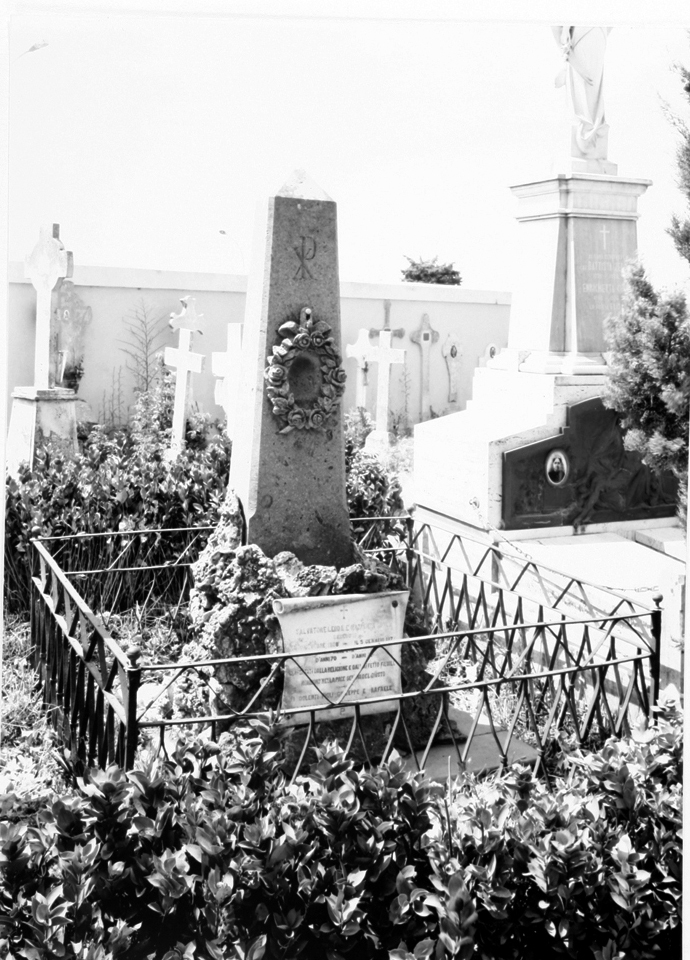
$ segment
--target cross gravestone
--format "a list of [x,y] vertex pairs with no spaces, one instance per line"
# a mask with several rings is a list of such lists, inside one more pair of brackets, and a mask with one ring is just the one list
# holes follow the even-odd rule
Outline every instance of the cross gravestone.
[[200,322],[203,315],[196,315],[195,298],[185,297],[180,299],[183,307],[179,314],[171,314],[170,327],[174,330],[179,330],[178,348],[166,347],[164,357],[165,364],[175,370],[176,375],[170,457],[178,456],[184,446],[186,412],[188,403],[191,373],[199,373],[203,371],[204,359],[203,355],[191,352],[192,334],[200,331]]
[[[383,330],[389,330],[394,338],[403,338],[405,333],[404,328],[391,329],[390,324],[391,301],[387,299],[383,301],[384,311],[384,321]],[[377,328],[370,328],[369,333],[370,340],[371,339],[378,337],[381,331]]]
[[421,375],[421,404],[420,417],[421,421],[428,420],[431,416],[430,387],[430,354],[431,346],[439,340],[439,333],[432,329],[428,315],[424,313],[419,329],[410,335],[411,341],[419,345],[422,354]]
[[231,440],[234,436],[237,410],[238,406],[238,388],[241,376],[242,355],[241,351],[242,341],[242,324],[230,323],[227,326],[227,347],[225,352],[212,352],[212,374],[218,378],[215,385],[215,402],[224,409],[226,417],[226,433]]
[[12,395],[12,407],[7,441],[6,470],[12,476],[17,476],[20,463],[26,461],[32,467],[36,448],[44,440],[50,440],[55,448],[68,456],[76,454],[78,447],[76,427],[76,395],[74,390],[55,387],[55,373],[58,367],[52,308],[53,291],[60,280],[71,276],[73,271],[73,257],[59,239],[59,224],[52,224],[41,227],[38,242],[25,261],[25,274],[36,290],[36,315],[34,385],[15,388]]
[[229,485],[243,506],[248,542],[258,545],[269,557],[288,549],[304,563],[344,566],[352,562],[353,554],[345,489],[344,435],[341,402],[345,379],[341,357],[340,302],[337,247],[336,204],[300,170],[270,200],[258,232],[254,266],[250,274],[244,331],[242,399],[246,413],[236,432]]
[[25,274],[36,290],[36,324],[34,386],[38,389],[47,389],[54,385],[50,379],[51,362],[50,351],[51,343],[52,293],[59,279],[72,276],[73,270],[73,256],[59,240],[59,224],[45,225],[40,229],[39,241],[25,261]]
[[367,437],[365,444],[365,449],[372,452],[383,452],[389,447],[388,420],[390,384],[390,367],[394,364],[400,364],[405,362],[405,350],[392,348],[391,343],[392,331],[383,329],[379,333],[379,345],[371,350],[369,361],[377,363],[378,367],[375,428]]
[[355,343],[346,345],[346,354],[348,358],[354,358],[357,362],[356,399],[356,408],[366,408],[366,390],[368,383],[368,362],[371,352],[371,347],[369,334],[368,330],[361,328]]
[[448,401],[452,403],[457,401],[458,386],[462,355],[461,343],[454,334],[449,334],[446,339],[442,348],[442,354],[446,362],[449,379]]

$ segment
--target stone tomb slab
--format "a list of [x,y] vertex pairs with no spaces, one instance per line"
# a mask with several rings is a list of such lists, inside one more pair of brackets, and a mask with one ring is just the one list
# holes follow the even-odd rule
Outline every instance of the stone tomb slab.
[[[382,713],[397,708],[398,700],[392,699],[402,693],[401,645],[389,642],[402,638],[408,595],[407,590],[375,594],[295,598],[274,601],[274,610],[280,623],[285,653],[310,653],[285,662],[284,685],[281,710],[293,712],[283,719],[286,724],[308,723],[312,709],[343,700],[344,705],[317,711],[317,721],[338,719],[355,715],[353,700],[358,702],[362,714]],[[375,643],[389,643],[389,646],[365,650],[356,648]]]
[[[504,455],[502,507],[504,530],[554,527],[667,518],[675,516],[676,482],[669,472],[657,478],[643,462],[639,454],[625,450],[620,419],[615,412],[604,407],[600,397],[568,405],[567,425],[557,435],[506,451]],[[555,462],[561,468],[560,474],[551,469]]]
[[[467,773],[488,773],[501,767],[501,755],[489,723],[478,723],[471,744],[465,767]],[[452,743],[440,743],[433,745],[429,753],[425,767],[426,775],[435,781],[440,782],[461,775],[456,748]],[[469,713],[454,707],[449,707],[448,714],[459,742],[461,751],[472,729],[473,719]],[[537,750],[513,735],[508,752],[508,761],[510,765],[517,763],[533,764],[538,756]],[[403,757],[403,762],[413,773],[418,767],[412,757]],[[507,731],[497,731],[496,735],[503,746],[508,735]],[[420,764],[424,751],[417,751],[417,759]]]

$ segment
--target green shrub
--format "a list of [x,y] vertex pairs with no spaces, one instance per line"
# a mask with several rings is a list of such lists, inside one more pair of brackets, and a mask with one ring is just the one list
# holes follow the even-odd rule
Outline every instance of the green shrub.
[[398,522],[367,523],[366,518],[387,517],[398,517],[404,513],[405,509],[401,494],[401,487],[397,474],[377,457],[364,450],[366,438],[373,428],[370,417],[365,410],[359,409],[345,416],[346,490],[350,518],[361,522],[353,524],[353,535],[363,548],[372,549],[386,544],[391,535],[404,540],[405,530]]
[[33,823],[13,822],[13,796],[0,798],[0,957],[181,958],[373,958],[404,960],[483,957],[492,960],[564,957],[609,960],[679,955],[682,740],[678,717],[634,741],[610,742],[596,754],[565,757],[551,789],[521,768],[482,782],[463,777],[449,790],[404,770],[399,758],[372,770],[357,769],[337,747],[325,745],[309,775],[289,783],[281,771],[277,742],[270,727],[259,722],[216,745],[199,741],[179,744],[173,757],[145,770],[94,772],[78,782],[77,794],[40,809]]
[[[109,431],[102,424],[80,429],[80,455],[71,460],[54,454],[49,446],[38,451],[33,469],[23,466],[17,479],[8,478],[6,496],[5,596],[10,611],[28,610],[28,550],[31,537],[56,536],[163,528],[167,529],[216,525],[229,477],[230,444],[217,422],[196,411],[187,418],[185,449],[172,461],[165,456],[170,446],[174,387],[171,374],[162,369],[148,391],[139,395],[127,430]],[[346,432],[347,494],[351,517],[394,516],[403,511],[398,478],[376,458],[364,453],[363,444],[370,427],[366,414],[360,413],[347,417]],[[108,565],[120,544],[104,540],[90,543],[91,553],[86,557],[86,545],[73,542],[62,547],[58,562],[66,569],[75,568],[77,549],[81,568],[99,569]],[[187,546],[183,536],[167,537],[156,563],[174,559]],[[365,546],[377,546],[383,538],[373,529]],[[370,529],[367,525],[354,531],[358,539]]]
[[[136,404],[130,430],[110,434],[98,424],[85,436],[80,454],[72,460],[54,454],[48,446],[38,452],[33,470],[24,465],[17,479],[8,478],[6,498],[6,601],[14,611],[28,608],[27,558],[30,538],[37,536],[57,536],[150,528],[182,528],[214,523],[224,496],[229,470],[230,443],[209,418],[198,414],[187,420],[187,447],[173,460],[168,459],[173,389],[171,378],[167,375],[156,382],[149,393],[140,395]],[[182,540],[168,539],[167,548],[171,557],[180,552]],[[60,562],[69,569],[69,556],[62,552]],[[98,555],[89,559],[97,567]],[[81,544],[70,545],[76,550]]]

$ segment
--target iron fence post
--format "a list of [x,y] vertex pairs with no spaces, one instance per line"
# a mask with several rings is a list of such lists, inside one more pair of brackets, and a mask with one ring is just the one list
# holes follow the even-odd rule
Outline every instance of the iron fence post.
[[128,681],[127,688],[127,698],[124,704],[126,719],[124,768],[128,770],[133,768],[138,740],[138,731],[137,708],[138,691],[141,681],[141,669],[139,665],[140,647],[133,647],[127,651],[129,664],[126,668]]
[[407,576],[407,585],[409,589],[411,586],[412,573],[414,568],[414,551],[413,547],[414,541],[414,517],[409,515],[405,518],[406,532],[406,554]]
[[29,594],[30,636],[31,642],[30,657],[31,665],[34,669],[38,668],[39,659],[37,639],[36,609],[35,586],[33,580],[33,576],[36,571],[37,561],[40,562],[33,538],[30,542],[29,569],[30,567],[29,580]]
[[657,703],[659,695],[662,627],[662,611],[661,604],[663,600],[663,594],[657,593],[652,598],[655,605],[651,615],[651,630],[654,643],[654,647],[650,660],[650,721],[653,715],[653,710]]
[[498,547],[499,539],[498,534],[492,534],[491,541],[492,556],[491,557],[491,583],[490,585],[491,593],[494,594],[498,591],[500,580],[500,564],[502,559],[502,555]]

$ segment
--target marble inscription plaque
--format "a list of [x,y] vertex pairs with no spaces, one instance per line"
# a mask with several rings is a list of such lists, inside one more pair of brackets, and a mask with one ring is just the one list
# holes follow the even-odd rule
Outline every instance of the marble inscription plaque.
[[578,334],[577,348],[583,352],[600,352],[608,349],[604,336],[603,322],[607,316],[620,312],[625,286],[622,273],[627,261],[635,256],[636,245],[635,224],[632,220],[581,218],[574,222],[575,240],[575,276]]
[[334,703],[332,708],[318,710],[316,720],[335,719],[354,715],[353,701],[357,701],[363,714],[387,712],[397,707],[396,700],[374,702],[381,697],[391,698],[401,694],[400,644],[373,648],[372,644],[389,642],[402,638],[408,591],[398,591],[385,594],[296,598],[274,601],[274,610],[280,623],[285,652],[308,654],[285,661],[282,710],[307,711],[288,714],[283,721],[288,724],[308,722],[310,710]]

